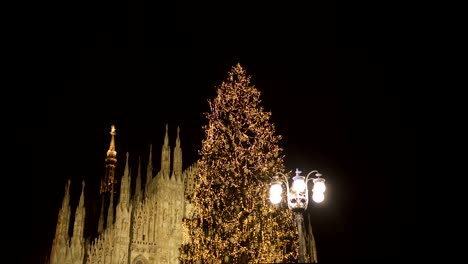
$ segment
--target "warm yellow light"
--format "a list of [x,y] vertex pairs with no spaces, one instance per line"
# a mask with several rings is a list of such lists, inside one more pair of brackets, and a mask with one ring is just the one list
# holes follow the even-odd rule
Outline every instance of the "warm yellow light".
[[280,183],[273,183],[270,188],[270,200],[273,204],[277,204],[281,202],[282,198],[282,188]]
[[312,196],[312,199],[317,203],[321,203],[324,199],[324,193],[322,192],[314,192]]
[[270,192],[270,199],[271,203],[276,204],[280,203],[282,199],[282,196],[277,194],[271,194]]
[[282,188],[280,183],[275,183],[271,185],[270,190],[270,194],[277,194],[281,196],[282,192]]

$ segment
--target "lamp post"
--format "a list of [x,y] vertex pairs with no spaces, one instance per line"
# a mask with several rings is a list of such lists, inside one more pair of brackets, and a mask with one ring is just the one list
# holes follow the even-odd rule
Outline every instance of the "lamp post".
[[[281,202],[283,189],[282,187],[283,183],[286,187],[286,191],[288,206],[294,213],[298,230],[299,240],[299,262],[305,262],[304,251],[305,253],[305,241],[303,233],[303,212],[307,209],[309,196],[308,193],[308,182],[312,180],[314,185],[312,189],[313,194],[312,199],[317,203],[324,201],[324,191],[326,190],[325,179],[321,178],[322,175],[316,170],[311,171],[305,177],[300,175],[301,171],[296,168],[296,175],[292,178],[293,182],[291,187],[289,187],[289,182],[287,176],[279,171],[273,176],[273,180],[270,187],[270,200],[273,204],[277,204]],[[315,178],[311,177],[309,180],[310,175],[315,175]]]

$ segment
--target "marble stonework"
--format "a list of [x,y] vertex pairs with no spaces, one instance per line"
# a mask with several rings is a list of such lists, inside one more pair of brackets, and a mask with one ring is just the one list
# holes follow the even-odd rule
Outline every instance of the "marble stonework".
[[[196,173],[195,164],[182,171],[182,151],[180,146],[179,127],[177,131],[176,145],[173,150],[173,161],[171,170],[171,155],[168,136],[168,128],[166,124],[166,132],[162,149],[161,162],[161,170],[154,176],[152,162],[148,162],[146,170],[146,183],[141,183],[141,161],[139,165],[134,193],[130,190],[131,177],[130,168],[128,164],[129,154],[126,154],[126,163],[123,175],[119,183],[114,178],[116,159],[114,140],[116,133],[115,126],[111,130],[111,142],[106,159],[106,173],[103,177],[101,184],[101,195],[109,195],[109,202],[115,206],[101,206],[99,223],[96,229],[99,235],[94,238],[86,238],[82,236],[85,225],[84,189],[86,185],[83,181],[81,196],[75,212],[74,223],[70,223],[71,209],[70,202],[70,180],[65,187],[65,193],[61,209],[59,211],[55,235],[49,260],[49,264],[121,264],[178,263],[179,249],[183,241],[182,226],[182,219],[190,214],[189,210],[190,206],[186,200],[184,193],[192,191],[193,178]],[[121,184],[119,193],[113,192],[113,184]],[[68,233],[69,224],[73,224],[71,238]],[[152,161],[152,147],[150,147],[149,161]]]

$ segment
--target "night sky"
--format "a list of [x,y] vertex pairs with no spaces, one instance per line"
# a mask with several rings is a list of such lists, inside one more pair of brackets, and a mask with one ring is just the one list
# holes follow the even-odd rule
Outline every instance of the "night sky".
[[44,67],[48,85],[41,100],[43,113],[33,136],[34,152],[30,158],[34,167],[32,213],[37,215],[31,225],[32,263],[38,263],[49,253],[67,179],[72,179],[72,214],[84,179],[89,192],[98,192],[97,184],[105,171],[104,159],[110,142],[110,125],[115,124],[117,130],[116,143],[118,160],[117,177],[122,175],[126,152],[130,153],[130,162],[136,166],[139,155],[146,167],[149,145],[153,143],[154,165],[158,171],[166,124],[169,125],[170,144],[174,147],[176,127],[180,126],[184,168],[195,162],[204,134],[202,127],[207,122],[202,112],[209,111],[207,100],[215,97],[216,88],[226,77],[232,66],[239,62],[252,77],[252,83],[260,90],[264,109],[272,112],[271,120],[281,136],[287,170],[301,169],[305,174],[314,169],[320,170],[327,182],[326,200],[319,205],[311,203],[308,210],[314,230],[319,262],[381,262],[399,259],[402,236],[400,229],[402,221],[398,212],[402,201],[390,193],[394,191],[394,177],[407,166],[409,154],[413,151],[405,136],[401,95],[389,89],[385,63],[390,54],[385,48],[384,6],[355,4],[338,5],[330,1],[314,1],[303,4],[283,4],[270,2],[260,5],[231,2],[224,4],[192,2],[189,6],[181,3],[157,4],[162,1],[88,1],[72,2],[54,1],[49,12]]

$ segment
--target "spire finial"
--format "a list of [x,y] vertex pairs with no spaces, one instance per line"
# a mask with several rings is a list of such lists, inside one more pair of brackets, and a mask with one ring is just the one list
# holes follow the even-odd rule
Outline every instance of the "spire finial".
[[129,170],[129,152],[126,152],[126,160],[124,169],[124,173],[123,177],[127,179],[129,178],[130,171]]
[[176,147],[180,147],[180,139],[179,135],[180,131],[180,127],[178,125],[177,127],[177,134],[176,143]]
[[117,161],[117,153],[115,149],[115,140],[116,130],[114,125],[112,123],[110,132],[111,136],[111,140],[110,144],[105,161],[106,161],[106,172],[101,181],[101,194],[113,190],[113,186],[116,182],[116,180],[114,176],[115,172],[115,168]]
[[168,132],[168,125],[166,122],[166,131],[164,141],[164,146],[168,146],[169,145]]
[[82,206],[84,203],[84,192],[85,186],[85,182],[83,179],[82,184],[82,188],[79,202],[79,206]]
[[117,153],[116,154],[115,147],[115,142],[114,137],[116,134],[116,130],[114,125],[111,125],[111,129],[110,133],[112,137],[111,136],[111,141],[110,146],[108,152],[107,151],[108,156],[113,156],[115,157]]

